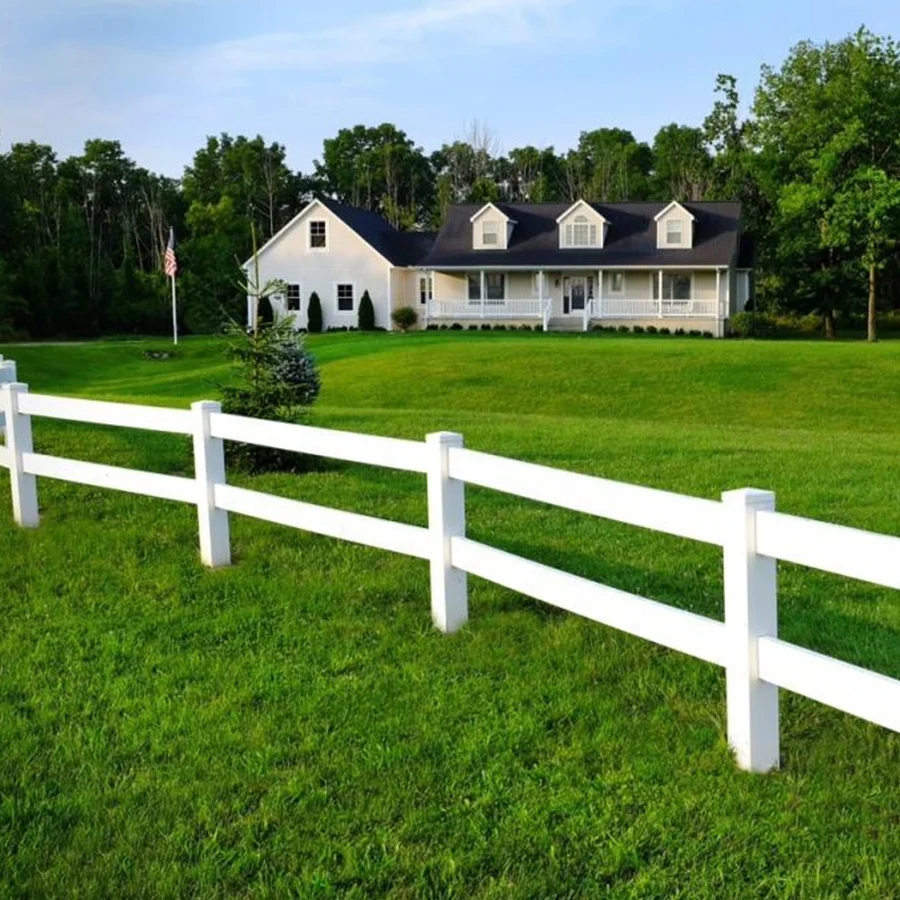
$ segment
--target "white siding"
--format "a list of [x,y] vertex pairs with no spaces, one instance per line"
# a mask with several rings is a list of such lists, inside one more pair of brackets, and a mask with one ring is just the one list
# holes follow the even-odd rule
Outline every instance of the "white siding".
[[[316,205],[302,216],[279,237],[261,252],[259,258],[261,283],[276,279],[301,285],[301,309],[297,317],[297,326],[306,328],[309,297],[314,290],[319,296],[322,307],[324,328],[357,325],[358,303],[364,291],[368,291],[374,305],[376,324],[389,329],[391,302],[388,292],[392,266],[351,229],[322,205]],[[327,222],[327,246],[325,250],[309,249],[309,220]],[[355,285],[354,308],[352,312],[337,311],[336,283],[351,283]]]

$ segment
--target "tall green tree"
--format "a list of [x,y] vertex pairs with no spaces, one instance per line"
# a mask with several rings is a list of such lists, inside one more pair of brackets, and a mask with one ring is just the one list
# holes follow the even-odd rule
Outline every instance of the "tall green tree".
[[777,246],[792,306],[808,287],[811,272],[820,280],[843,284],[848,268],[855,273],[853,284],[844,290],[842,306],[834,306],[835,292],[821,292],[818,310],[828,319],[832,308],[854,309],[867,296],[870,335],[874,336],[878,294],[878,273],[892,265],[887,233],[893,220],[894,186],[900,174],[900,58],[896,42],[862,30],[842,41],[818,45],[806,41],[795,46],[780,69],[764,67],[754,106],[753,134],[774,211],[769,240]]

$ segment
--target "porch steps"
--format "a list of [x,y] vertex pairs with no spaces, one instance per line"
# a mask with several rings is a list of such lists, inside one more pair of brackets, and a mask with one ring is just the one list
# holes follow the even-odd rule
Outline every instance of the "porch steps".
[[581,317],[557,317],[549,319],[548,327],[548,331],[583,332],[583,322]]

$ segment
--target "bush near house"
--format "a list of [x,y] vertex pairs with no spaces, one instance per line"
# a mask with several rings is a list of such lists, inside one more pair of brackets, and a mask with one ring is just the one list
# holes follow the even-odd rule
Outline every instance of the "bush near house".
[[311,333],[321,333],[323,329],[323,316],[320,298],[316,292],[311,293],[308,308],[308,331]]
[[373,332],[376,328],[374,307],[368,291],[365,290],[360,301],[358,312],[358,331]]
[[394,323],[401,331],[405,332],[416,325],[418,318],[418,313],[411,307],[406,306],[398,308],[392,312],[392,319]]

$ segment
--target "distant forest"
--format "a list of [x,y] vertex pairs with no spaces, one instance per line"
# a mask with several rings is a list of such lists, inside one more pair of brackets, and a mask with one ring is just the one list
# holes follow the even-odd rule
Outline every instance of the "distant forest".
[[501,151],[501,137],[483,124],[428,154],[394,124],[348,127],[326,141],[311,173],[290,171],[284,145],[241,136],[210,137],[178,180],[152,173],[126,157],[116,140],[88,140],[81,155],[60,160],[50,146],[21,142],[0,156],[0,337],[79,337],[131,333],[165,333],[171,324],[162,259],[171,225],[179,237],[181,324],[193,333],[217,330],[226,315],[243,315],[236,262],[250,256],[252,227],[262,242],[288,222],[315,193],[380,212],[400,229],[437,228],[448,205],[457,202],[573,200],[582,197],[591,201],[737,199],[744,203],[746,229],[754,235],[757,249],[756,296],[760,310],[821,315],[824,325],[865,311],[869,302],[883,312],[900,306],[900,48],[892,39],[863,30],[836,43],[796,45],[780,67],[763,67],[747,118],[742,117],[738,86],[732,76],[718,76],[708,117],[700,124],[662,126],[651,144],[640,142],[627,130],[607,126],[581,132],[577,146],[563,152],[530,146]]

